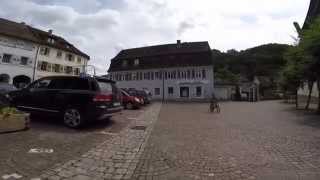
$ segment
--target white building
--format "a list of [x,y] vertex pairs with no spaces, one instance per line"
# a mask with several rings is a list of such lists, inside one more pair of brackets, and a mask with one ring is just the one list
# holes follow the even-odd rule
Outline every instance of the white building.
[[82,70],[83,65],[86,65],[90,57],[76,48],[71,44],[62,38],[53,34],[51,30],[47,32],[39,30],[22,23],[17,23],[0,18],[0,82],[7,82],[12,83],[18,87],[20,87],[31,82],[32,81],[45,76],[56,75],[78,75]]
[[213,92],[214,85],[213,64],[210,47],[208,42],[202,42],[182,43],[178,40],[177,44],[171,44],[139,48],[123,50],[114,58],[112,59],[110,67],[108,71],[110,79],[115,80],[120,88],[126,88],[145,89],[150,91],[155,99],[174,100],[200,100],[209,99]]

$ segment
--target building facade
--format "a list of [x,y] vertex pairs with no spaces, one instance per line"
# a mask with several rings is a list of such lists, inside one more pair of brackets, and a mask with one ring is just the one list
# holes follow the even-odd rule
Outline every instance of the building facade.
[[58,75],[79,75],[87,64],[90,58],[89,56],[79,50],[64,39],[53,34],[52,29],[47,32],[37,29],[27,25],[24,23],[17,23],[0,18],[0,82],[6,82],[14,84],[17,87],[21,87],[35,80],[45,76]]
[[150,91],[152,94],[154,99],[173,100],[200,100],[209,99],[213,93],[214,83],[213,66],[211,52],[208,42],[204,42],[182,43],[178,40],[177,44],[171,44],[123,50],[114,58],[111,61],[108,77],[113,80],[115,80],[120,88],[127,88],[144,89]]

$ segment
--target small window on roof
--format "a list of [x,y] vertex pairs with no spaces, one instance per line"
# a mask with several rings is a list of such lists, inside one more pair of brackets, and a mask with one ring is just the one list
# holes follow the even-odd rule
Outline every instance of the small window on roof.
[[139,59],[135,59],[134,61],[134,65],[137,66],[139,65]]
[[122,63],[122,66],[125,67],[128,65],[127,59],[126,61],[125,59]]

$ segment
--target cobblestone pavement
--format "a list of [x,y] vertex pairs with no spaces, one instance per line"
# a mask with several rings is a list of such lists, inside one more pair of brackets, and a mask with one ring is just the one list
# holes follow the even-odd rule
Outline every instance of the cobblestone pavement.
[[[101,143],[107,139],[111,139],[114,135],[120,132],[132,121],[130,118],[138,116],[143,113],[144,109],[136,111],[125,111],[109,120],[96,122],[80,130],[75,130],[64,127],[61,122],[55,120],[55,118],[41,117],[32,118],[31,124],[31,128],[27,131],[5,134],[0,134],[0,179],[6,175],[10,175],[15,173],[23,177],[19,179],[25,179],[29,180],[38,176],[42,172],[58,163],[63,163],[76,158],[89,151],[93,147]],[[30,149],[35,148],[53,149],[53,153],[29,153]]]
[[149,136],[153,128],[153,124],[158,118],[161,106],[161,103],[155,103],[137,118],[131,118],[131,122],[129,126],[118,134],[115,134],[113,138],[107,139],[101,144],[84,154],[80,157],[62,164],[58,164],[53,168],[48,170],[41,175],[41,179],[57,180],[62,179],[86,180],[103,179],[130,179],[132,176],[142,152],[143,152]]
[[164,104],[157,122],[131,179],[181,179],[185,180],[190,179],[236,179],[263,179],[270,180],[283,179],[320,180],[320,120],[319,116],[296,111],[289,105],[283,104],[278,101],[266,101],[255,103],[236,102],[230,103],[222,103],[222,114],[209,114],[207,104]]

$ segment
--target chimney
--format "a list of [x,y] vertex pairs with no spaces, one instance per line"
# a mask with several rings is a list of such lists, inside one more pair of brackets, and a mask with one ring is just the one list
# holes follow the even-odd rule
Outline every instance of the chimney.
[[49,29],[48,31],[49,35],[52,35],[53,31],[54,30]]

